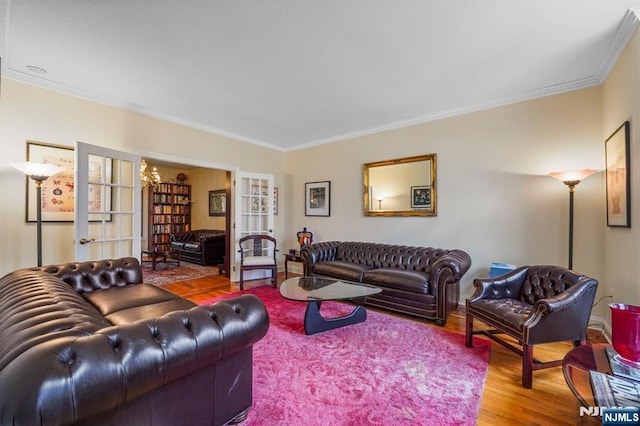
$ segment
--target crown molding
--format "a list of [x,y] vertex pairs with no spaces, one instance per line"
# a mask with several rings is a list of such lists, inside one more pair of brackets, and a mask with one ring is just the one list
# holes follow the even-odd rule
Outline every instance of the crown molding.
[[595,76],[601,85],[604,82],[613,68],[631,38],[638,27],[639,23],[638,18],[635,12],[631,10],[627,10],[608,49]]
[[73,87],[42,78],[35,77],[26,73],[9,68],[4,71],[3,77],[22,83],[28,84],[58,93],[101,104],[136,113],[169,122],[179,125],[229,138],[238,141],[248,143],[259,146],[278,151],[284,151],[284,148],[256,139],[202,124],[165,114],[138,106],[119,102],[107,97],[83,91]]

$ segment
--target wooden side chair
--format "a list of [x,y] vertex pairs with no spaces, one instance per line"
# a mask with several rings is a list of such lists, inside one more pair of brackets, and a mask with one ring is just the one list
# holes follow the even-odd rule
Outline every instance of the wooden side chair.
[[249,235],[241,238],[239,242],[241,258],[240,271],[240,290],[243,290],[244,278],[244,272],[250,270],[271,270],[271,278],[272,286],[276,288],[277,270],[277,264],[276,253],[278,252],[276,239],[267,235]]
[[[561,365],[562,360],[542,362],[533,357],[533,346],[540,344],[567,341],[572,341],[575,347],[586,343],[586,333],[592,306],[598,284],[597,280],[562,267],[554,266],[524,266],[508,273],[494,278],[474,279],[475,293],[466,302],[466,347],[472,347],[473,334],[482,334],[522,356],[522,385],[526,388],[532,388],[532,371]],[[493,328],[474,331],[473,326],[474,317]],[[512,337],[522,346],[522,350],[497,336],[497,334],[505,334]]]

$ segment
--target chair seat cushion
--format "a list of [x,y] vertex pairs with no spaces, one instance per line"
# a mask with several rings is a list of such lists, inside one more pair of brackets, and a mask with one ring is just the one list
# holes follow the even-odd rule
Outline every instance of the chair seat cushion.
[[532,311],[532,305],[528,303],[520,301],[516,299],[481,299],[473,302],[469,304],[468,308],[472,315],[490,324],[497,324],[506,325],[514,331],[522,331],[524,322],[529,318]]
[[275,265],[275,259],[271,256],[249,256],[243,258],[242,263],[243,266],[254,266],[271,265]]

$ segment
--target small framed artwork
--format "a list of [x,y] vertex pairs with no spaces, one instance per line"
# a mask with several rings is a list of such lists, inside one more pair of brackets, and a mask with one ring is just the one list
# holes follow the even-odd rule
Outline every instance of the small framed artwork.
[[278,210],[279,192],[278,187],[274,187],[273,202],[274,202],[273,207],[273,209],[274,215],[278,215]]
[[[42,205],[42,222],[74,222],[74,152],[73,148],[32,141],[27,141],[27,161],[41,163],[53,164],[65,169],[45,181],[41,184]],[[34,183],[27,177],[27,195],[26,222],[37,222],[36,189]]]
[[319,182],[313,182],[305,183],[305,216],[330,216],[330,181],[323,181]]
[[219,190],[215,190],[209,191],[209,216],[226,216],[226,189],[221,189]]
[[630,194],[630,122],[626,120],[605,142],[606,184],[607,226],[614,227],[631,227]]
[[411,186],[411,209],[428,209],[432,208],[432,194],[430,186]]

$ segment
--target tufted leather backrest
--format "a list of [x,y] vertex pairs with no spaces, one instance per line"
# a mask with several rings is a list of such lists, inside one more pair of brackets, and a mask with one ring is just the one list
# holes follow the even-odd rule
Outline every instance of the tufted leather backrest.
[[90,304],[65,283],[55,276],[39,271],[24,269],[5,275],[0,281],[0,371],[14,359],[31,348],[57,338],[87,336],[111,324]]
[[577,274],[571,270],[562,267],[542,265],[538,266],[530,266],[518,296],[518,300],[532,304],[539,300],[554,297],[563,292],[578,282],[589,277]]
[[186,242],[191,241],[201,241],[206,239],[215,237],[220,238],[226,236],[226,230],[204,229],[198,229],[174,234],[170,234],[170,241]]
[[430,265],[435,262],[438,258],[448,253],[451,250],[428,247],[421,247],[363,242],[343,242],[338,245],[336,253],[336,260],[339,260],[366,265],[375,268],[393,268],[422,271],[426,271],[430,269]]
[[82,294],[90,292],[94,290],[105,289],[112,287],[121,287],[131,284],[137,284],[142,282],[142,270],[139,262],[136,258],[130,257],[125,258],[94,261],[79,262],[45,266],[32,269],[46,272],[59,278],[73,288],[78,294]]

